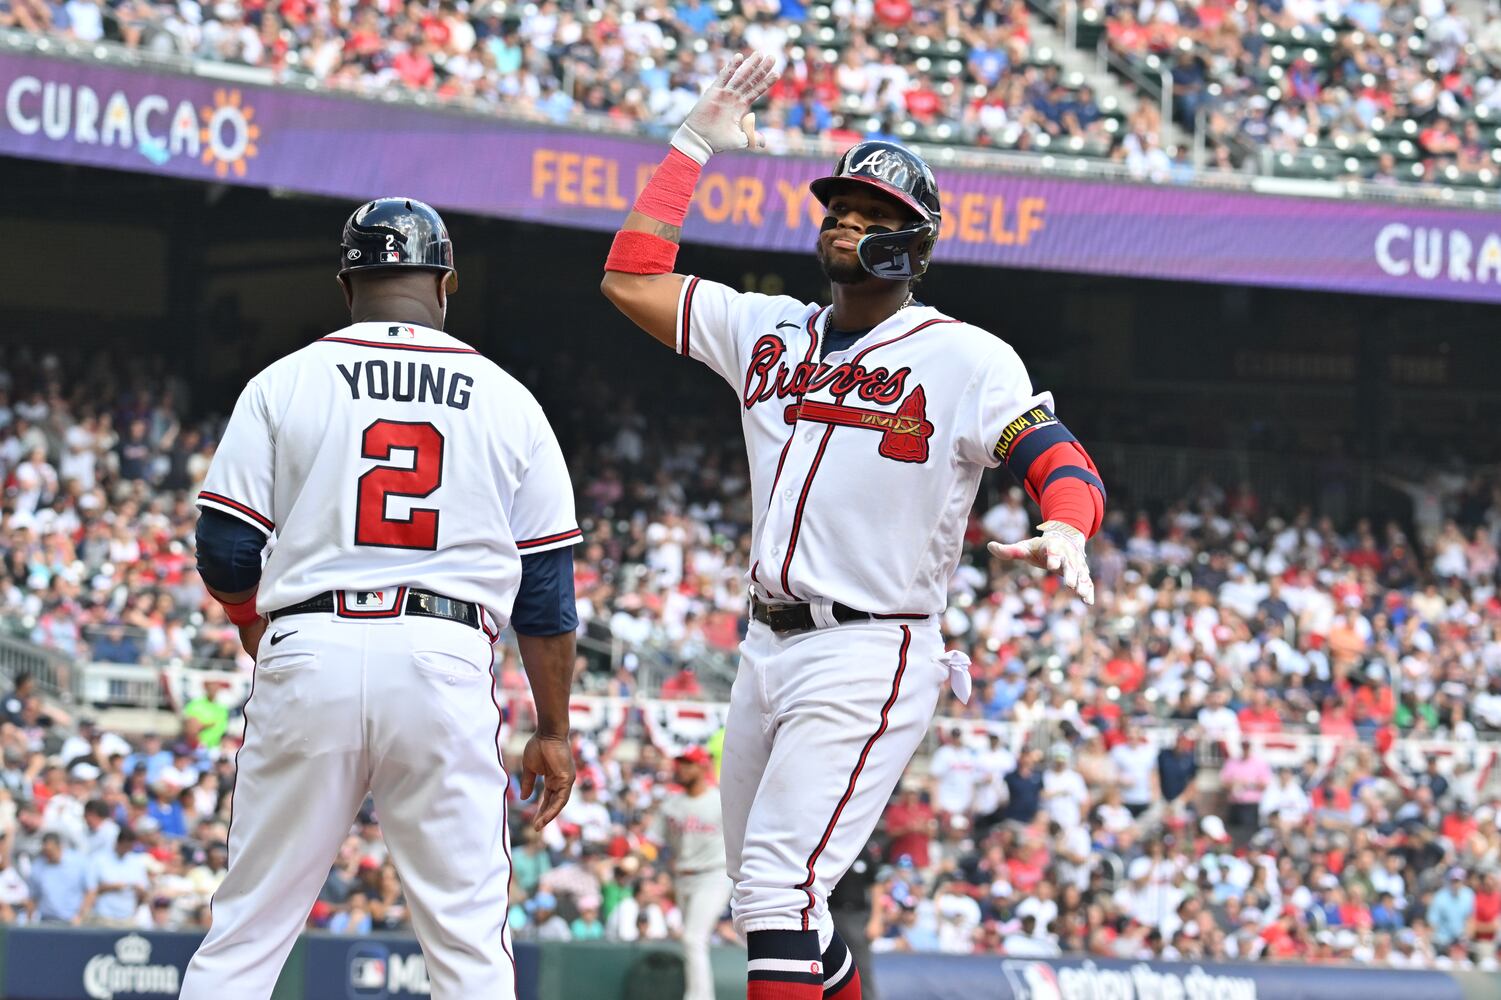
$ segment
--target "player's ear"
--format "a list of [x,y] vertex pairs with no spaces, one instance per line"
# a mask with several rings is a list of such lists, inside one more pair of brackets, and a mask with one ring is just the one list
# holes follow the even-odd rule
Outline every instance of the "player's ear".
[[344,275],[337,275],[336,279],[341,288],[345,298],[347,307],[352,309],[353,299],[353,293],[351,285]]

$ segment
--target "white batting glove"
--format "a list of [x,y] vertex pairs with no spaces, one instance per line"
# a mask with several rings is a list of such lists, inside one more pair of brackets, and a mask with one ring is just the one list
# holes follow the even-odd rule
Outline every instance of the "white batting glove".
[[1047,521],[1037,526],[1041,534],[1023,541],[1012,543],[990,542],[987,550],[1001,559],[1020,561],[1060,575],[1065,583],[1088,605],[1094,605],[1094,589],[1085,554],[1085,535],[1076,528],[1058,521]]
[[756,133],[750,108],[777,80],[774,57],[762,53],[754,53],[748,58],[738,53],[730,60],[700,98],[672,139],[673,146],[704,166],[713,153],[746,148],[765,148],[765,139]]

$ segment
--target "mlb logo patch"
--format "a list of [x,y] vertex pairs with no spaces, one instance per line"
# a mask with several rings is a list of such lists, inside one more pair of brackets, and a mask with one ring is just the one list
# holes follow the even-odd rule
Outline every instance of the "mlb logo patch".
[[392,326],[388,328],[388,336],[394,338],[414,339],[416,336],[416,328],[409,326]]
[[386,963],[382,958],[371,956],[360,956],[352,959],[350,966],[350,986],[356,990],[382,990],[386,983]]
[[352,620],[368,620],[378,618],[397,618],[404,612],[407,587],[393,587],[379,590],[344,590],[336,592],[336,615],[340,618]]
[[380,263],[399,263],[401,260],[401,255],[399,251],[384,251],[380,253]]

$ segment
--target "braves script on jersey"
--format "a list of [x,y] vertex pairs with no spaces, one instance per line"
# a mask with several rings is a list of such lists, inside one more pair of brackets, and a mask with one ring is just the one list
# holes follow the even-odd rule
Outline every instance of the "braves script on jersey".
[[[234,793],[227,876],[213,899],[213,925],[184,977],[183,1000],[266,1000],[366,793],[372,793],[425,952],[433,997],[515,999],[515,975],[506,923],[509,869],[504,773],[498,745],[500,714],[493,694],[491,638],[510,618],[519,586],[522,554],[573,544],[579,538],[568,475],[557,442],[538,404],[519,383],[471,348],[437,329],[361,322],[282,358],[251,380],[238,401],[197,502],[255,525],[270,537],[256,607],[274,616],[260,644]],[[464,601],[462,616],[429,613],[442,600],[447,607]],[[324,599],[311,609],[292,608],[316,596]]]
[[374,591],[395,585],[412,585],[485,606],[504,626],[521,577],[520,553],[574,544],[579,538],[566,464],[542,410],[530,393],[508,373],[463,343],[437,330],[401,325],[361,322],[278,360],[250,381],[237,403],[220,448],[197,502],[235,515],[275,535],[257,596],[260,611],[275,610],[334,589]]
[[808,601],[824,598],[878,614],[935,614],[944,610],[948,580],[958,563],[965,524],[983,471],[1000,463],[995,447],[1005,426],[1037,405],[1052,407],[1049,393],[1034,394],[1025,369],[1014,350],[991,334],[920,305],[900,310],[846,350],[818,358],[829,310],[782,297],[738,293],[711,280],[686,279],[679,311],[678,350],[714,368],[740,395],[755,509],[752,582],[766,599]]

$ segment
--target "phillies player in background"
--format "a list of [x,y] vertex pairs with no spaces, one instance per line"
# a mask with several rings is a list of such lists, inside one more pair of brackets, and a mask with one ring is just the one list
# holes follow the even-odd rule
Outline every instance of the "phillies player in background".
[[913,301],[912,283],[926,268],[942,222],[933,174],[918,156],[893,142],[856,144],[811,190],[826,211],[815,254],[834,291],[832,307],[736,291],[711,281],[673,273],[680,233],[701,169],[714,152],[760,146],[749,107],[775,82],[774,59],[760,54],[732,60],[690,113],[611,248],[602,289],[623,314],[662,343],[709,366],[733,388],[743,424],[753,491],[751,618],[726,724],[721,786],[734,920],[748,941],[748,1000],[857,1000],[860,978],[828,914],[827,895],[862,849],[930,721],[945,680],[967,701],[970,676],[964,654],[945,652],[938,622],[983,470],[1005,464],[1041,507],[1040,535],[990,547],[993,555],[1055,571],[1088,604],[1094,597],[1083,548],[1103,517],[1104,489],[1090,458],[1053,413],[1051,395],[1035,392],[1015,350],[991,334]]
[[724,834],[720,793],[711,780],[713,760],[704,748],[694,745],[674,759],[674,779],[681,789],[670,794],[662,803],[661,820],[664,838],[672,854],[674,887],[682,912],[686,978],[684,1000],[716,1000],[709,948],[731,892],[725,865]]
[[523,751],[522,794],[544,785],[534,824],[540,829],[566,804],[575,774],[568,739],[568,700],[576,627],[571,548],[579,538],[567,468],[545,414],[524,386],[443,329],[448,294],[457,288],[451,244],[439,215],[422,202],[392,197],[362,205],[344,226],[339,277],[354,323],[272,364],[249,382],[235,407],[199,497],[198,562],[201,577],[236,625],[256,665],[232,805],[228,873],[212,900],[212,926],[185,974],[182,1000],[266,1000],[366,794],[373,791],[386,841],[399,872],[436,1000],[515,1000],[515,969],[506,922],[510,861],[491,643],[508,624],[514,628],[537,706],[538,730]]

